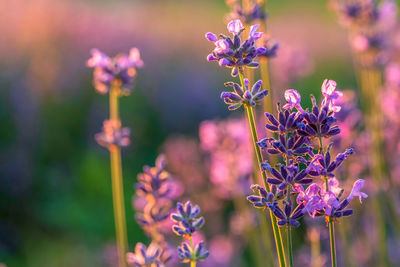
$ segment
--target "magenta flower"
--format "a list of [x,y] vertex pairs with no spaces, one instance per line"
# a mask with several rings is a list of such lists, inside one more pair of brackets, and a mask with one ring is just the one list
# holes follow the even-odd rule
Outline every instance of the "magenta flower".
[[239,32],[243,29],[243,25],[241,21],[238,19],[234,20],[233,20],[228,23],[227,27],[229,32],[234,34],[235,35],[239,34]]
[[325,79],[322,85],[321,90],[322,93],[325,98],[323,99],[322,106],[328,106],[329,110],[329,111],[338,112],[340,111],[341,107],[337,105],[335,105],[336,100],[343,96],[343,93],[339,91],[335,91],[336,89],[336,82],[332,80]]
[[364,185],[365,181],[366,180],[360,179],[358,179],[354,184],[352,190],[347,199],[348,199],[349,203],[353,198],[358,196],[360,201],[361,204],[362,202],[362,198],[367,198],[368,196],[367,194],[360,191]]
[[130,129],[126,127],[121,128],[121,123],[120,121],[110,120],[105,120],[103,123],[103,130],[102,132],[95,135],[95,139],[100,145],[110,149],[113,146],[125,147],[129,145],[130,143]]
[[293,89],[290,89],[285,91],[285,100],[288,102],[281,108],[285,109],[289,109],[291,110],[294,108],[301,112],[305,112],[304,111],[300,104],[301,100],[301,97],[298,91]]

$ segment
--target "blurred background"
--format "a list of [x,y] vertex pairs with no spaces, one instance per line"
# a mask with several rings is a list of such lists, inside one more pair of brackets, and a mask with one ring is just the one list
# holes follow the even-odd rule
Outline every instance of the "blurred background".
[[[197,141],[200,122],[205,120],[226,118],[229,114],[219,97],[224,82],[231,79],[229,71],[206,61],[206,56],[214,47],[203,37],[206,32],[222,33],[226,31],[224,17],[230,11],[223,0],[154,0],[150,1],[126,0],[113,1],[99,0],[56,0],[14,1],[0,0],[1,59],[0,64],[0,229],[0,261],[12,266],[110,266],[115,257],[112,200],[108,151],[94,142],[94,134],[100,131],[104,119],[108,114],[108,97],[96,93],[92,85],[92,70],[86,67],[91,48],[97,48],[111,56],[121,52],[127,53],[131,47],[139,48],[145,65],[138,73],[133,93],[121,100],[121,116],[124,125],[132,128],[132,145],[123,151],[123,166],[130,249],[137,242],[147,239],[135,221],[132,206],[133,186],[143,165],[153,165],[157,155],[163,151],[171,138],[186,137]],[[303,96],[306,107],[310,102],[307,95],[318,91],[324,78],[335,79],[342,90],[356,86],[346,31],[338,25],[335,13],[327,8],[326,1],[316,0],[300,1],[281,0],[268,2],[270,37],[281,44],[281,55],[271,61],[272,83],[276,92],[295,87]]]

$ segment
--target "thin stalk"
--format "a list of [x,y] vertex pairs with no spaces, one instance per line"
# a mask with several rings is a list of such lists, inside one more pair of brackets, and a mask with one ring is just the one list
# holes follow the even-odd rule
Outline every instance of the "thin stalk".
[[[253,141],[254,148],[256,153],[259,169],[262,175],[262,178],[265,189],[269,192],[270,190],[268,185],[266,181],[267,177],[265,172],[261,170],[262,156],[261,151],[258,145],[256,144],[258,141],[255,122],[252,107],[247,105],[245,107],[249,123]],[[277,220],[272,211],[270,209],[270,214],[273,230],[279,261],[280,266],[286,266],[285,260],[285,256],[283,248],[282,240],[280,231],[277,224]],[[241,71],[239,71],[239,77],[241,82],[242,88],[245,88],[243,75]]]
[[[196,267],[196,259],[192,259],[190,262],[190,267]],[[194,251],[194,248],[193,239],[194,238],[190,237],[190,241],[191,251]]]
[[[287,224],[287,246],[289,261],[289,266],[292,267],[293,267],[293,261],[292,244],[291,226],[290,224]],[[288,185],[287,192],[287,200],[288,204],[291,204],[290,194],[291,192],[291,187],[292,186]]]
[[[127,241],[126,222],[125,213],[124,196],[123,183],[122,172],[121,155],[120,148],[114,145],[109,148],[110,154],[112,188],[113,200],[114,216],[116,232],[116,236],[118,255],[118,262],[120,267],[126,267],[125,259],[125,255],[127,251]],[[120,88],[120,82],[114,82],[112,87],[110,91],[110,120],[119,121],[118,104],[118,100]]]
[[[327,217],[329,227],[330,241],[331,255],[331,259],[332,267],[336,267],[337,266],[336,261],[336,249],[335,238],[334,223],[331,217]],[[326,192],[328,192],[329,191],[328,178],[326,177],[324,177],[325,181]]]

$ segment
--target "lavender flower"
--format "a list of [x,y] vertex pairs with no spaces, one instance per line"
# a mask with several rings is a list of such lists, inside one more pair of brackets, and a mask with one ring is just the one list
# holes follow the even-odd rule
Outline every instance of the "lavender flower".
[[196,205],[192,207],[192,205],[188,200],[184,205],[178,201],[177,206],[177,212],[171,214],[171,218],[175,223],[172,228],[175,234],[179,236],[183,236],[184,238],[188,238],[192,236],[192,234],[203,226],[205,221],[203,217],[197,217],[200,212],[200,206]]
[[305,205],[305,210],[307,210],[311,216],[324,216],[324,215],[335,218],[339,218],[343,216],[348,216],[353,214],[353,209],[347,209],[347,207],[353,198],[358,196],[361,203],[361,198],[366,198],[368,195],[360,191],[366,181],[360,179],[355,182],[352,190],[348,197],[342,200],[339,200],[343,193],[343,190],[338,187],[339,184],[336,178],[331,178],[328,183],[329,185],[329,191],[325,191],[325,184],[320,185],[314,184],[310,185],[305,191],[301,186],[296,187],[296,189],[299,194],[297,198],[297,202]]
[[247,200],[252,203],[255,208],[264,208],[264,209],[268,207],[268,203],[272,203],[273,202],[275,197],[273,193],[269,192],[267,192],[264,188],[257,184],[255,184],[251,186],[252,191],[257,194],[251,195],[247,197]]
[[[184,205],[179,202],[177,204],[177,209],[176,213],[171,213],[171,220],[175,223],[172,227],[173,232],[179,236],[183,236],[184,240],[179,248],[178,246],[178,255],[182,262],[194,262],[201,261],[207,258],[210,253],[205,249],[203,241],[200,241],[194,248],[193,243],[193,234],[204,225],[204,217],[197,217],[200,213],[200,207],[197,205],[193,206],[188,200]],[[189,240],[190,244],[188,244],[186,240]]]
[[281,154],[285,158],[295,158],[299,156],[304,156],[307,154],[311,156],[314,156],[312,147],[310,146],[310,142],[307,137],[298,135],[294,135],[288,136],[281,134],[280,133],[278,141],[272,138],[265,138],[256,143],[262,148],[266,150],[270,154]]
[[143,61],[141,60],[139,50],[133,47],[128,55],[124,54],[120,54],[113,58],[109,57],[97,49],[91,50],[92,56],[87,62],[87,66],[94,68],[94,77],[93,82],[96,89],[99,93],[104,94],[108,93],[113,82],[117,82],[120,87],[122,94],[129,94],[131,90],[130,87],[133,82],[134,78],[136,74],[136,68],[139,68],[143,66]]
[[279,171],[272,167],[267,167],[269,171],[273,176],[273,178],[268,178],[267,181],[270,184],[278,186],[281,191],[289,186],[295,186],[295,184],[310,184],[312,181],[312,179],[307,177],[309,170],[307,169],[300,170],[299,165],[292,162],[290,162],[288,166],[282,165],[283,164],[278,164]]
[[300,104],[301,100],[301,96],[300,96],[299,92],[293,89],[291,89],[285,91],[285,100],[288,102],[281,108],[286,109],[288,109],[293,110],[291,109],[296,108],[298,111],[303,113],[304,111]]
[[124,147],[128,146],[130,143],[130,129],[126,127],[121,128],[121,123],[118,119],[118,121],[114,120],[105,120],[103,123],[103,130],[102,132],[95,135],[95,139],[98,143],[100,145],[105,147],[109,149],[113,146]]
[[284,210],[284,212],[278,205],[277,207],[276,202],[274,203],[269,205],[270,208],[273,212],[276,217],[280,219],[278,222],[279,227],[280,226],[291,225],[291,226],[296,227],[300,226],[299,219],[304,216],[304,204],[299,204],[292,212],[292,206],[290,203],[286,203]]
[[207,249],[206,249],[203,241],[201,241],[192,249],[188,243],[187,242],[183,242],[178,248],[178,254],[179,258],[183,263],[187,263],[191,261],[201,261],[205,259],[209,256],[209,253]]
[[332,146],[330,145],[327,150],[327,151],[324,156],[319,154],[315,156],[309,165],[309,170],[310,168],[309,174],[312,176],[319,176],[334,177],[333,171],[335,171],[342,163],[342,162],[348,158],[348,156],[354,154],[354,150],[351,148],[342,153],[339,153],[333,161],[331,161],[331,157],[330,152]]
[[263,20],[267,18],[267,14],[264,11],[262,4],[257,1],[251,1],[249,8],[245,11],[242,7],[241,3],[238,2],[240,1],[234,0],[226,0],[227,5],[231,8],[231,12],[226,16],[230,20],[234,20],[238,19],[245,22],[248,26],[249,25],[259,20]]
[[336,118],[333,116],[333,112],[329,110],[329,105],[323,105],[320,109],[317,105],[314,96],[311,97],[313,104],[312,112],[307,112],[303,113],[304,121],[297,124],[298,130],[297,132],[301,135],[311,137],[319,137],[321,136],[326,137],[330,137],[336,135],[340,133],[340,127],[332,125],[336,122]]
[[289,112],[289,110],[285,110],[285,111],[281,109],[279,104],[277,105],[278,115],[278,119],[275,118],[275,116],[267,112],[265,114],[267,118],[269,123],[266,124],[267,131],[268,130],[274,132],[278,132],[282,134],[286,133],[287,132],[292,132],[297,130],[298,126],[303,120],[304,115],[300,112]]
[[160,261],[159,256],[160,258],[160,249],[156,244],[152,243],[150,244],[148,248],[143,244],[141,243],[137,243],[135,249],[135,253],[129,252],[126,255],[126,260],[129,266],[136,267],[164,267],[164,264]]
[[259,25],[251,25],[248,38],[242,43],[240,36],[244,30],[242,22],[239,20],[234,20],[228,23],[228,31],[233,34],[233,39],[222,34],[218,37],[214,34],[209,32],[205,35],[207,39],[215,44],[215,48],[212,53],[207,56],[207,61],[218,61],[221,66],[225,66],[232,69],[231,73],[233,77],[237,76],[240,68],[245,66],[250,67],[257,67],[259,64],[253,60],[259,55],[265,52],[265,48],[255,48],[255,41],[262,37],[262,32],[257,32]]
[[256,106],[263,99],[268,95],[268,90],[261,90],[262,82],[261,80],[257,81],[253,86],[251,90],[249,90],[249,80],[244,78],[245,87],[245,91],[239,84],[231,82],[225,83],[225,86],[232,86],[235,92],[222,92],[221,97],[225,103],[229,105],[228,110],[235,110],[244,105]]
[[335,91],[336,87],[336,82],[332,80],[325,79],[322,85],[321,89],[322,95],[323,93],[324,98],[322,102],[322,106],[328,106],[328,110],[334,112],[339,112],[341,108],[341,107],[335,104],[337,100],[343,96],[343,93],[339,91]]

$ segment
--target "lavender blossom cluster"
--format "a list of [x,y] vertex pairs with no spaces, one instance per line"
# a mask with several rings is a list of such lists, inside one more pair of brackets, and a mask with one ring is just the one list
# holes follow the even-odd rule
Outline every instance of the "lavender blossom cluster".
[[[325,150],[323,141],[341,133],[336,123],[335,113],[341,111],[337,100],[342,96],[341,92],[336,91],[336,83],[331,80],[325,80],[321,89],[323,97],[320,107],[316,103],[316,99],[312,96],[313,107],[311,111],[305,110],[301,107],[301,96],[296,90],[287,90],[284,95],[288,103],[282,107],[278,106],[278,117],[267,113],[268,124],[266,126],[267,130],[278,134],[278,138],[265,138],[257,144],[268,153],[281,156],[285,163],[279,163],[273,167],[267,162],[262,162],[262,168],[272,176],[266,179],[268,184],[271,188],[271,192],[267,192],[261,185],[253,185],[252,188],[255,194],[247,198],[256,208],[270,209],[278,219],[279,226],[289,225],[297,227],[301,224],[297,221],[307,213],[313,217],[325,216],[327,221],[333,220],[353,214],[353,210],[347,207],[352,199],[356,197],[360,199],[368,197],[361,190],[365,182],[362,178],[354,182],[353,189],[347,197],[343,197],[344,190],[340,187],[339,182],[335,177],[334,173],[348,157],[355,152],[350,148],[332,158],[331,154],[332,142]],[[297,206],[292,203],[292,198],[296,198]]]

